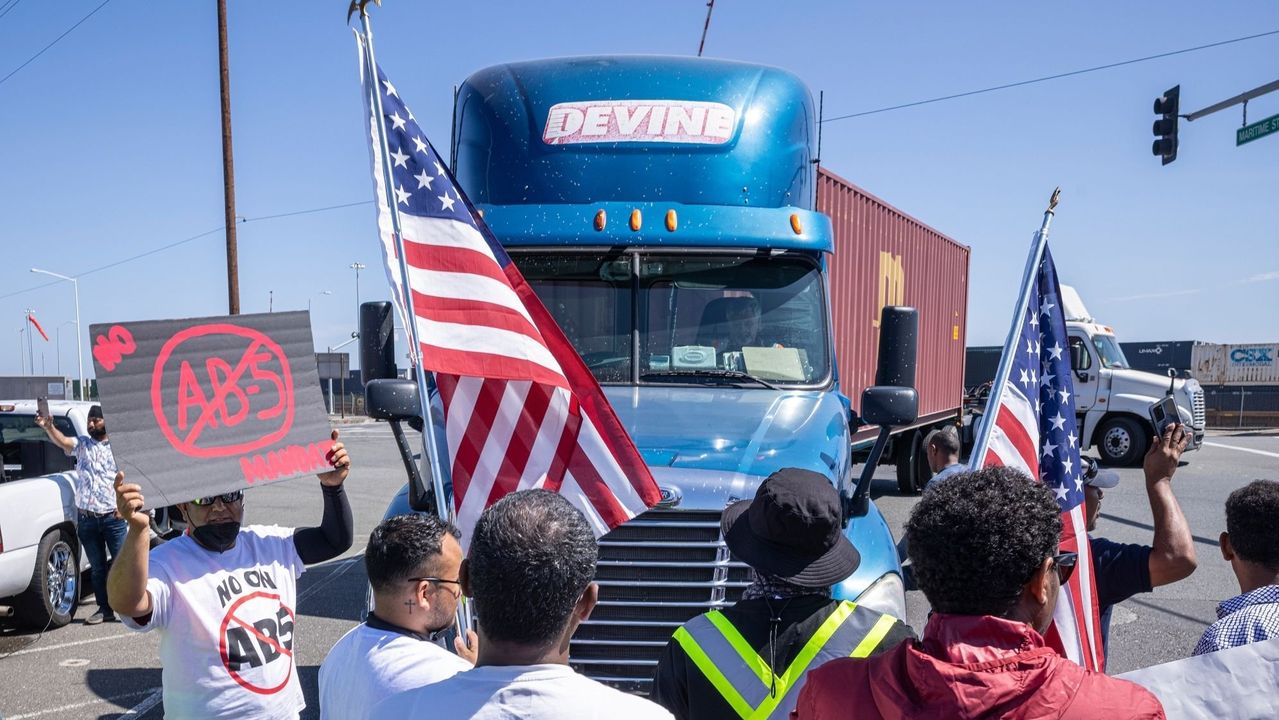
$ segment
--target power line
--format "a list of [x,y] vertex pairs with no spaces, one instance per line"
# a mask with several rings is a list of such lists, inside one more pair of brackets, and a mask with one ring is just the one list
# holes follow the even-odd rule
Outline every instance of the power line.
[[311,209],[263,216],[251,218],[239,218],[240,223],[243,223],[274,219],[321,212],[332,210],[371,204],[374,200],[368,200]]
[[0,6],[0,18],[2,18],[21,2],[21,0],[9,0],[9,1]]
[[[96,273],[186,244],[224,230],[224,225],[210,230],[109,263],[77,274],[77,278]],[[308,209],[250,218],[237,218],[240,224],[316,213],[371,204],[374,200],[363,201]],[[5,299],[36,290],[57,285],[59,281],[55,281],[0,295],[0,299]]]
[[[0,84],[4,83],[60,41],[104,7],[112,1],[110,0],[105,0],[47,45],[4,77],[0,79]],[[8,8],[11,9],[16,6],[16,2]]]
[[960,98],[1069,77],[1203,50],[1279,34],[1279,29],[1198,46],[1102,65],[1016,82],[901,104],[823,119],[824,123],[893,111]]

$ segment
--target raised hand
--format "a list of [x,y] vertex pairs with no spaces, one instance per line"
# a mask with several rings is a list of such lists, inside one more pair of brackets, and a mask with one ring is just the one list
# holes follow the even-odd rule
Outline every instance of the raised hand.
[[1152,482],[1164,479],[1170,479],[1178,466],[1179,460],[1189,441],[1189,434],[1183,424],[1176,423],[1167,427],[1162,436],[1155,436],[1143,462],[1143,467],[1147,481]]
[[339,431],[335,429],[330,433],[334,444],[325,457],[335,469],[318,474],[321,484],[328,486],[340,486],[348,476],[350,467],[350,460],[344,445],[338,441]]
[[144,531],[149,528],[150,516],[144,509],[144,499],[139,484],[124,484],[124,472],[117,472],[115,477],[114,486],[116,494],[116,514],[127,522],[131,528]]

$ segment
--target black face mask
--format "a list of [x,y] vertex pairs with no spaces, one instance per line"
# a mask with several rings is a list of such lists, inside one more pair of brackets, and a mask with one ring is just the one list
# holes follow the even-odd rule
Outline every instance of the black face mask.
[[107,436],[105,425],[104,423],[95,430],[90,430],[89,433],[91,437],[95,440],[100,441]]
[[220,553],[228,550],[234,547],[240,529],[241,523],[233,521],[214,523],[197,526],[192,529],[192,535],[202,546]]

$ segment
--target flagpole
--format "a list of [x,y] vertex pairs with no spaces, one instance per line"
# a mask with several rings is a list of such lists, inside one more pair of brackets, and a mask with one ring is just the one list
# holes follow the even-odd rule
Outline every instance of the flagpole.
[[[436,441],[431,403],[421,355],[421,344],[419,338],[399,214],[395,199],[391,196],[392,180],[390,171],[388,143],[382,119],[383,113],[370,20],[365,5],[367,1],[359,5],[363,34],[365,69],[369,82],[370,106],[374,113],[383,180],[384,199],[389,209],[401,280],[401,297],[407,310],[408,332],[411,345],[411,357],[416,360],[415,377],[419,393],[423,425],[424,447],[428,462],[437,515],[441,520],[452,521],[453,510],[452,501],[445,493],[439,451]],[[460,598],[456,614],[459,632],[465,643],[467,632],[472,628],[469,605],[464,598]]]
[[1031,252],[1028,257],[1015,310],[998,369],[989,395],[979,431],[968,463],[969,469],[980,469],[987,450],[996,415],[993,411],[1007,384],[1011,370],[1013,356],[1016,350],[1010,346],[1020,334],[1030,295],[1030,290],[1037,276],[1037,268],[1042,261],[1051,223],[1060,194],[1059,186],[1053,191],[1039,230],[1033,235]]

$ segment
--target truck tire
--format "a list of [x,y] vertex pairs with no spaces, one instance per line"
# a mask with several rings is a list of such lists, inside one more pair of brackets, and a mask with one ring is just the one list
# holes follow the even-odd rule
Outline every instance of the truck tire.
[[30,628],[61,627],[69,623],[74,615],[79,600],[80,580],[77,546],[73,538],[66,530],[52,529],[43,536],[37,549],[37,559],[29,588],[14,599],[18,623]]
[[898,486],[901,493],[907,495],[919,494],[933,474],[924,455],[923,440],[925,436],[922,431],[916,431],[908,435],[904,435],[899,438],[901,442],[896,453],[896,465]]
[[894,458],[896,466],[896,475],[899,492],[904,495],[913,494],[913,474],[911,464],[911,458],[913,454],[913,435],[899,435],[894,440]]
[[1096,444],[1103,464],[1117,466],[1130,467],[1139,464],[1145,455],[1149,441],[1147,431],[1143,424],[1134,418],[1123,416],[1114,416],[1104,421],[1097,431]]

